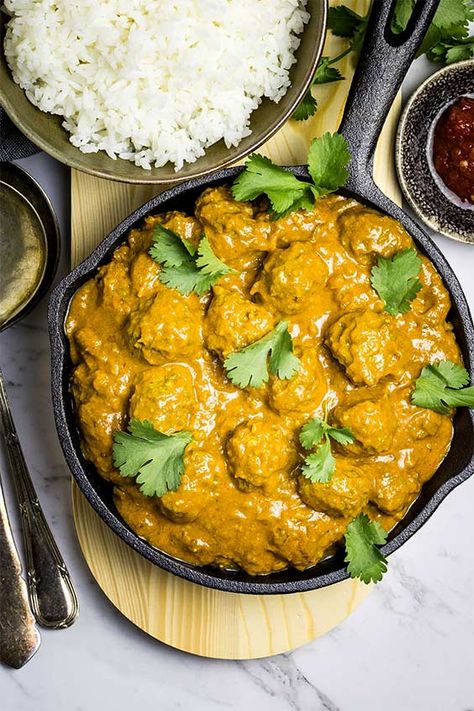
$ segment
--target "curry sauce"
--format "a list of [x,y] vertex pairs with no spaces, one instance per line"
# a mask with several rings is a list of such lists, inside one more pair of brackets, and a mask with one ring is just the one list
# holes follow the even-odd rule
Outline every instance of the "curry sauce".
[[[127,243],[116,249],[110,262],[78,290],[72,300],[66,326],[74,366],[71,386],[81,432],[83,451],[102,477],[112,482],[117,509],[130,527],[154,546],[190,563],[242,568],[251,574],[262,574],[292,566],[303,569],[321,560],[342,538],[349,522],[362,510],[389,530],[403,515],[444,458],[452,437],[452,418],[410,404],[414,381],[426,364],[447,359],[460,363],[460,354],[447,315],[451,306],[448,294],[432,264],[422,255],[421,288],[406,314],[389,316],[369,280],[377,256],[389,257],[414,243],[398,222],[336,194],[318,201],[313,210],[301,210],[272,221],[264,203],[235,202],[226,186],[205,191],[196,202],[194,217],[176,212],[146,218],[143,229],[130,231]],[[193,437],[184,454],[185,470],[179,489],[159,497],[144,497],[135,481],[123,478],[112,463],[113,432],[125,429],[130,417],[149,420],[162,433],[191,430]],[[196,245],[204,233],[217,257],[234,269],[207,294],[185,296],[159,282],[160,267],[149,255],[154,224],[159,223]],[[281,319],[287,321],[301,368],[289,381],[272,376],[262,387],[240,389],[227,379],[222,360],[269,333]],[[329,483],[313,483],[300,474],[305,454],[297,440],[301,428],[311,417],[327,415],[332,424],[351,428],[355,442],[344,447],[333,443],[336,471]]]

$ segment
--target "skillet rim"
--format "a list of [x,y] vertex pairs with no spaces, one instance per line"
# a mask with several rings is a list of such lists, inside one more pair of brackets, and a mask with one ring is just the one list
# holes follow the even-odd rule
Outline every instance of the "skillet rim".
[[[106,503],[91,482],[86,469],[88,465],[75,441],[75,429],[67,422],[72,416],[72,399],[69,393],[70,364],[68,343],[64,328],[64,322],[70,301],[77,288],[94,274],[99,266],[106,261],[117,246],[124,242],[129,231],[151,213],[166,210],[162,207],[167,201],[179,199],[187,192],[229,182],[243,170],[243,166],[224,169],[180,183],[160,193],[135,210],[110,232],[86,259],[61,280],[51,293],[48,311],[48,324],[51,344],[52,390],[53,407],[57,432],[66,461],[79,488],[101,519],[123,540],[146,559],[165,570],[197,584],[227,592],[257,594],[287,594],[318,589],[344,580],[349,577],[341,554],[301,572],[291,568],[264,576],[250,576],[242,571],[230,573],[209,567],[198,567],[175,558],[154,547],[132,531]],[[340,194],[351,196],[395,217],[408,229],[416,244],[430,259],[441,276],[459,316],[465,346],[463,355],[472,380],[474,375],[474,327],[467,302],[458,280],[445,258],[428,235],[405,213],[372,184],[367,186],[366,196],[341,189]],[[474,410],[468,410],[470,441],[471,447],[469,461],[436,489],[413,519],[403,526],[403,520],[393,529],[381,551],[386,556],[397,550],[420,529],[450,492],[474,473]],[[289,170],[302,179],[308,177],[306,166],[290,166]],[[331,563],[340,565],[335,570],[330,569]],[[93,466],[89,465],[94,475],[100,479]],[[100,486],[109,484],[101,480]]]

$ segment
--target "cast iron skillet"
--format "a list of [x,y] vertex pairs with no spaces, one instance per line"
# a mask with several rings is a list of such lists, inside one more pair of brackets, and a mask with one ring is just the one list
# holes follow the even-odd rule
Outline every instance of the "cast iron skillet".
[[[50,300],[49,321],[52,349],[52,386],[56,425],[66,459],[79,487],[100,516],[122,539],[143,556],[164,569],[198,584],[237,593],[290,593],[323,587],[347,578],[342,551],[302,572],[290,569],[268,575],[252,577],[241,571],[233,572],[206,567],[196,567],[176,559],[154,548],[130,530],[120,517],[113,503],[111,485],[100,478],[90,463],[83,458],[69,385],[71,364],[64,325],[70,299],[80,285],[95,275],[97,267],[109,261],[115,248],[125,240],[129,230],[141,226],[144,216],[170,210],[193,211],[194,202],[203,189],[232,181],[242,168],[231,168],[180,184],[157,196],[138,209],[111,232],[92,254],[56,287]],[[391,11],[386,2],[375,2],[360,63],[347,104],[341,128],[350,145],[353,156],[347,188],[341,192],[390,215],[401,222],[414,238],[418,246],[434,263],[450,293],[453,306],[450,316],[467,368],[474,377],[474,330],[467,303],[455,275],[433,242],[402,210],[391,202],[373,183],[372,172],[374,150],[383,122],[437,5],[435,0],[417,4],[416,15],[403,35],[393,36],[389,30]],[[474,472],[474,421],[472,412],[464,408],[457,412],[454,422],[454,437],[450,451],[432,479],[425,484],[420,495],[405,517],[390,534],[382,551],[386,555],[395,551],[419,529],[449,492]],[[291,167],[293,173],[304,179],[308,176],[305,167]]]

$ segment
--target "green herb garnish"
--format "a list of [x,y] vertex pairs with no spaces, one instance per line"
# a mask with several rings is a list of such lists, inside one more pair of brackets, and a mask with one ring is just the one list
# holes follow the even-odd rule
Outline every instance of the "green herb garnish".
[[325,133],[322,137],[313,139],[307,156],[308,168],[312,183],[301,180],[287,170],[272,163],[272,161],[258,154],[252,154],[245,164],[245,169],[237,178],[232,187],[233,198],[240,201],[252,200],[263,194],[267,195],[271,205],[273,217],[277,218],[297,209],[312,209],[315,200],[342,187],[348,176],[347,168],[350,158],[347,142],[341,134]]
[[384,310],[392,315],[402,314],[409,311],[411,302],[416,296],[422,286],[418,276],[422,266],[422,262],[414,249],[410,248],[397,253],[391,258],[378,257],[376,266],[371,269],[371,284],[384,303]]
[[345,535],[345,546],[346,556],[344,561],[348,563],[347,570],[352,578],[357,578],[367,584],[371,582],[379,582],[387,570],[387,562],[377,546],[383,545],[387,538],[387,533],[378,522],[370,520],[366,514],[361,513],[348,525]]
[[[281,379],[290,379],[296,373],[300,366],[300,361],[293,353],[293,345],[287,322],[282,321],[267,335],[239,351],[230,354],[224,361],[224,367],[231,382],[242,388],[249,386],[258,387],[269,380],[269,371]],[[269,363],[267,361],[270,354]]]
[[207,238],[203,236],[200,241],[197,251],[192,244],[175,233],[159,225],[155,225],[153,235],[153,244],[149,251],[150,256],[162,266],[158,278],[162,283],[177,290],[184,295],[189,295],[192,291],[200,295],[207,291],[223,276],[234,271],[215,256]]
[[[437,10],[417,55],[426,54],[430,60],[449,64],[474,57],[474,37],[469,36],[469,22],[474,20],[474,8],[471,0],[441,0]],[[318,66],[311,86],[344,79],[338,70],[331,66],[351,52],[359,52],[362,46],[370,15],[362,16],[344,5],[339,5],[328,9],[328,28],[334,35],[349,40],[348,47],[336,57],[322,57]],[[417,0],[397,0],[392,19],[392,29],[396,34],[405,30]],[[293,119],[300,121],[310,118],[317,111],[317,102],[310,88],[292,115]],[[329,67],[332,71],[328,72]]]
[[351,444],[354,440],[354,436],[349,428],[339,428],[329,425],[326,420],[316,417],[305,424],[302,428],[299,436],[300,442],[304,449],[309,450],[317,447],[316,451],[306,456],[304,464],[301,471],[304,476],[313,482],[326,483],[330,481],[335,471],[336,463],[331,451],[331,447],[330,438],[343,445]]
[[349,39],[349,43],[346,49],[335,57],[322,56],[319,62],[311,86],[293,113],[292,118],[299,121],[307,119],[317,111],[317,102],[311,91],[311,87],[342,80],[345,78],[338,69],[333,66],[351,52],[359,50],[362,44],[367,23],[367,18],[359,15],[355,12],[343,6],[339,6],[334,8],[330,8],[328,14],[328,27],[335,35]]
[[446,65],[470,59],[474,57],[474,37],[469,37],[457,41],[453,40],[449,42],[439,42],[432,47],[428,52],[428,57],[433,61],[441,62]]
[[[440,0],[439,4],[431,24],[425,36],[418,52],[418,56],[425,53],[431,61],[441,61],[447,64],[469,58],[473,55],[473,50],[474,37],[469,37],[469,24],[474,18],[474,7],[471,0]],[[393,18],[392,27],[395,32],[401,32],[406,28],[417,0],[397,0]]]
[[184,462],[183,458],[186,447],[192,440],[192,434],[186,431],[182,431],[169,435],[160,432],[147,420],[142,421],[132,418],[129,423],[128,428],[129,432],[118,431],[114,433],[113,458],[114,465],[118,468],[123,477],[135,477],[142,493],[146,496],[162,496],[169,491],[176,491],[179,487],[184,469]]
[[415,382],[415,387],[411,397],[412,403],[417,406],[433,410],[442,414],[450,414],[452,408],[464,406],[474,408],[474,386],[465,387],[469,381],[469,374],[463,366],[447,360],[436,364],[425,366]]
[[343,5],[339,5],[328,9],[328,27],[335,36],[355,40],[357,49],[358,37],[363,36],[368,22],[368,16],[363,16]]

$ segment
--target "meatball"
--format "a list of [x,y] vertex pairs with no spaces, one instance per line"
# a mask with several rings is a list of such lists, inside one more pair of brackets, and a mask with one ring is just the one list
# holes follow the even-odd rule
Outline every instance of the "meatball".
[[328,281],[328,286],[331,290],[338,305],[345,311],[350,311],[363,309],[377,302],[378,297],[371,285],[369,272],[356,264],[351,260],[347,259],[340,264],[336,268]]
[[328,267],[316,250],[314,244],[306,242],[295,242],[287,248],[275,250],[265,262],[260,278],[254,285],[251,293],[260,295],[264,303],[268,303],[280,312],[290,314],[300,311],[309,305],[309,301],[326,282],[328,277]]
[[440,431],[443,423],[443,415],[431,410],[422,408],[417,408],[413,407],[412,409],[414,413],[409,420],[409,425],[408,429],[411,436],[414,440],[422,440],[435,435]]
[[164,227],[178,234],[181,238],[192,243],[194,247],[197,247],[202,233],[202,228],[196,218],[180,212],[173,211],[165,214],[160,221]]
[[441,323],[445,320],[451,307],[449,295],[443,284],[442,279],[433,266],[426,257],[420,255],[423,263],[420,275],[420,280],[423,286],[412,303],[412,308],[414,313],[422,315],[423,320]]
[[120,323],[124,321],[130,312],[133,306],[131,284],[129,276],[129,266],[127,260],[129,251],[128,247],[121,247],[115,253],[112,261],[99,269],[98,274],[98,285],[101,304],[110,312],[112,318]]
[[396,320],[383,314],[372,311],[357,311],[345,314],[332,324],[328,332],[326,343],[334,357],[345,367],[348,377],[356,384],[374,385],[388,375],[397,376],[403,371],[403,353],[396,340]]
[[392,218],[365,207],[353,207],[342,214],[338,219],[341,242],[361,263],[368,264],[372,263],[376,255],[391,257],[397,252],[413,246],[412,240],[401,224]]
[[228,187],[210,188],[203,192],[196,202],[195,209],[195,215],[202,225],[209,240],[214,253],[227,264],[232,264],[232,260],[242,256],[247,256],[250,251],[266,251],[272,248],[273,242],[271,235],[271,224],[269,216],[265,213],[257,214],[251,203],[238,202],[234,200]]
[[186,449],[184,457],[185,469],[178,491],[169,492],[160,498],[159,503],[160,509],[165,516],[173,521],[180,522],[190,522],[196,519],[205,506],[212,506],[219,494],[218,476],[224,474],[225,466],[222,460],[216,455],[196,448],[191,444]]
[[129,403],[129,415],[140,420],[150,420],[159,431],[169,433],[189,428],[191,418],[197,406],[192,374],[186,366],[175,364],[167,364],[148,368],[139,374],[135,383]]
[[112,462],[112,449],[114,432],[123,428],[123,414],[119,409],[114,410],[109,402],[100,396],[93,394],[78,406],[78,414],[83,440],[83,450],[86,457],[93,462],[101,475],[108,479],[114,479],[107,474],[114,470]]
[[285,470],[289,470],[297,462],[294,447],[277,422],[273,423],[267,420],[255,418],[239,424],[233,432],[227,443],[227,451],[228,459],[233,475],[241,487],[245,489],[253,486],[257,487],[262,486],[274,475]]
[[325,514],[313,512],[311,517],[306,516],[302,517],[296,515],[281,519],[281,523],[275,522],[271,531],[269,545],[282,559],[286,560],[297,569],[303,570],[321,560],[343,536],[347,525],[346,521],[341,517],[335,519]]
[[336,468],[330,481],[326,483],[312,482],[301,474],[299,477],[298,484],[300,496],[306,505],[315,510],[333,516],[352,517],[359,513],[368,501],[372,488],[372,481],[360,468],[356,468],[350,461],[336,457]]
[[291,212],[287,215],[274,221],[272,227],[272,232],[275,238],[276,246],[283,248],[288,247],[292,242],[310,241],[314,234],[316,229],[322,225],[322,220],[316,211],[302,210],[298,210]]
[[132,261],[130,265],[130,277],[133,288],[139,298],[149,299],[156,294],[160,287],[160,283],[158,277],[160,270],[159,266],[146,252],[140,252]]
[[300,358],[300,368],[292,378],[284,380],[272,375],[269,384],[269,403],[273,409],[279,413],[297,413],[309,415],[320,405],[328,389],[328,385],[325,371],[319,359],[315,347],[304,351]]
[[394,514],[398,512],[403,512],[418,494],[420,487],[419,479],[414,471],[399,469],[387,469],[378,477],[371,498],[371,502],[375,504],[380,510],[388,514]]
[[163,287],[152,301],[148,301],[140,308],[131,313],[127,326],[127,334],[132,347],[140,351],[144,359],[152,364],[159,364],[165,359],[178,359],[192,356],[198,352],[200,347],[200,341],[199,322],[201,314],[198,300],[194,296],[184,297],[179,292]]
[[393,437],[397,427],[397,421],[393,405],[386,397],[377,401],[365,400],[349,406],[343,403],[334,411],[334,416],[338,424],[351,430],[354,436],[366,451],[373,453],[386,451],[392,446]]
[[222,359],[232,352],[238,351],[264,336],[272,329],[274,322],[274,317],[263,307],[247,299],[238,291],[229,291],[217,286],[214,290],[214,294],[204,321],[204,340],[208,349],[218,354]]

